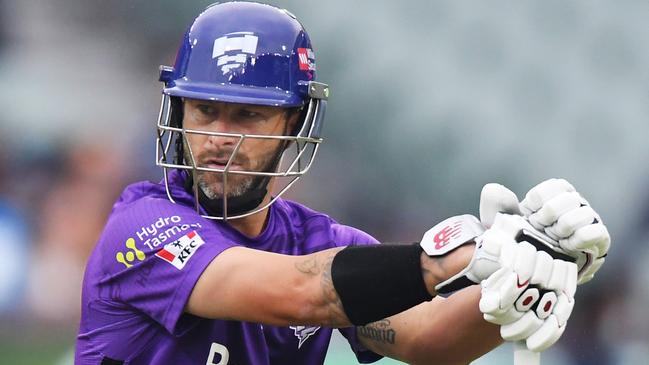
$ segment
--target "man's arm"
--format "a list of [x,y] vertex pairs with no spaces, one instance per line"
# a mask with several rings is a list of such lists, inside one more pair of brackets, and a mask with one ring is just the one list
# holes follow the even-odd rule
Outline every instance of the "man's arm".
[[223,252],[210,263],[197,282],[186,306],[186,312],[205,318],[228,319],[276,325],[285,325],[298,324],[311,325],[346,326],[350,324],[331,282],[331,263],[335,255],[341,248],[330,249],[303,256],[291,256],[240,247],[233,247]]
[[[448,364],[467,363],[501,343],[501,337],[510,340],[526,340],[527,348],[537,351],[547,348],[561,336],[572,308],[577,279],[577,268],[574,263],[560,259],[554,259],[544,251],[537,251],[536,247],[527,242],[516,242],[525,238],[520,234],[528,224],[522,217],[509,215],[497,215],[491,228],[479,237],[475,257],[480,258],[479,252],[497,254],[497,260],[484,260],[485,265],[496,261],[503,266],[481,283],[487,295],[476,285],[470,286],[446,299],[437,298],[431,302],[421,304],[411,309],[357,329],[364,345],[378,353],[415,364],[441,363]],[[469,265],[469,272],[482,272],[485,267],[478,258]],[[533,304],[540,299],[544,304],[532,310]],[[503,326],[499,327],[487,323],[484,319]],[[424,237],[423,245],[429,243]],[[541,298],[541,290],[545,291]]]
[[[344,310],[341,300],[334,286],[332,278],[332,263],[335,256],[342,248],[329,249],[308,255],[298,256],[284,255],[240,247],[233,247],[223,252],[210,263],[197,282],[186,306],[186,312],[206,318],[231,319],[283,326],[290,325],[316,325],[332,327],[344,327],[352,325]],[[435,295],[434,286],[458,272],[467,265],[472,256],[473,246],[469,245],[443,257],[430,257],[421,252],[421,270],[425,285],[431,295]],[[367,285],[380,285],[375,282]],[[370,307],[374,303],[366,303]]]
[[448,298],[435,297],[431,302],[423,303],[411,309],[385,319],[357,328],[359,338],[364,346],[379,354],[412,364],[420,365],[427,364],[466,364],[491,350],[503,342],[499,332],[499,326],[484,321],[483,316],[478,307],[480,296],[480,286],[476,285],[458,292]]

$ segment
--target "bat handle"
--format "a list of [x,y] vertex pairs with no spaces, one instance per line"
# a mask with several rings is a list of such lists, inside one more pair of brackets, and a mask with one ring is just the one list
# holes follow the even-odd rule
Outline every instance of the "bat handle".
[[524,341],[515,341],[514,344],[514,365],[540,365],[540,352],[534,352],[528,349]]

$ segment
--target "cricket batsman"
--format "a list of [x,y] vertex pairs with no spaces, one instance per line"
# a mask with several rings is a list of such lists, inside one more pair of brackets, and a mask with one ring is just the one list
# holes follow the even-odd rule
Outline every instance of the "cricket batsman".
[[87,265],[82,290],[82,314],[76,345],[75,363],[99,365],[142,364],[258,365],[323,364],[333,329],[345,336],[360,363],[371,363],[385,356],[413,364],[463,364],[471,361],[507,340],[522,341],[529,350],[541,351],[559,340],[573,308],[577,284],[590,280],[603,262],[611,240],[599,216],[568,181],[550,178],[531,189],[522,201],[502,185],[487,184],[481,193],[480,220],[470,215],[455,216],[435,225],[415,244],[380,244],[371,235],[280,196],[310,168],[319,147],[329,91],[328,85],[316,81],[316,56],[305,28],[290,12],[266,4],[234,2],[209,6],[193,21],[183,39],[173,67],[161,66],[159,79],[164,83],[157,132],[157,163],[165,174],[160,183],[141,182],[128,186],[118,199]]

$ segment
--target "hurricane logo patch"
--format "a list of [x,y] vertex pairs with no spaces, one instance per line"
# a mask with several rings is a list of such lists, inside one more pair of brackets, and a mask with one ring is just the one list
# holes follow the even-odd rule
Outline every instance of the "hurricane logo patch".
[[318,325],[318,327],[300,326],[290,326],[289,328],[293,329],[295,335],[298,339],[299,340],[298,345],[298,350],[308,338],[317,332],[320,328]]
[[217,65],[221,70],[224,76],[237,70],[241,69],[245,71],[244,67],[248,56],[255,56],[258,42],[258,37],[251,32],[235,32],[216,39],[213,47],[212,58],[217,60]]

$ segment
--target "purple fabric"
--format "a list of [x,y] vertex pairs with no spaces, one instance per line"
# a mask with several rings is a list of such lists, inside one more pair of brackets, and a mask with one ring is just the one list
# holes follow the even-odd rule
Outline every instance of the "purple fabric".
[[[193,198],[182,189],[182,175],[171,173],[171,188],[178,204],[170,203],[162,184],[140,182],[127,187],[115,205],[104,230],[88,262],[83,284],[81,321],[76,347],[75,364],[100,364],[104,357],[122,361],[126,364],[234,364],[240,365],[323,364],[333,329],[296,326],[280,327],[233,321],[203,319],[182,312],[196,282],[209,263],[225,249],[238,245],[282,254],[299,255],[351,244],[375,244],[376,240],[362,231],[338,224],[327,216],[290,201],[281,199],[271,206],[267,227],[257,238],[246,237],[226,224],[202,218],[193,207]],[[376,361],[382,357],[363,348],[357,338],[355,327],[340,330],[348,340],[359,361],[364,363]]]

